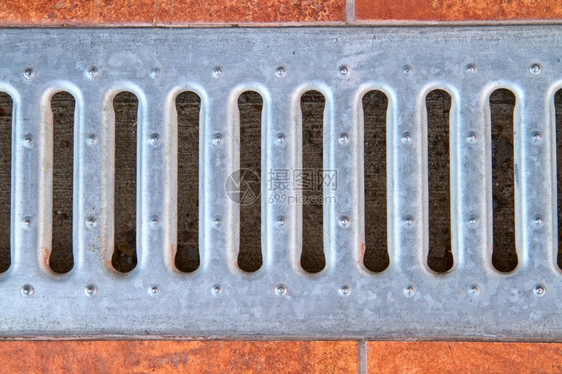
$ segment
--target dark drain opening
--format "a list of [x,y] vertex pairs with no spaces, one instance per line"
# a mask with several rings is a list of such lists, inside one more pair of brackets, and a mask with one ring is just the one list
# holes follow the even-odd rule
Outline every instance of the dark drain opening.
[[185,272],[192,272],[199,267],[200,261],[198,241],[199,237],[199,143],[201,103],[199,96],[192,92],[182,92],[176,99],[176,105],[178,125],[178,152],[177,199],[178,203],[177,250],[175,258],[175,265],[178,270]]
[[490,101],[492,148],[492,183],[493,223],[493,241],[492,264],[498,271],[505,272],[513,271],[517,267],[518,261],[515,240],[515,201],[514,178],[514,112],[516,101],[514,94],[506,89],[498,89],[491,94]]
[[240,184],[241,188],[240,211],[240,238],[238,260],[238,265],[243,271],[250,272],[258,271],[262,264],[261,237],[261,196],[259,195],[261,174],[261,143],[263,100],[259,93],[249,91],[241,94],[238,100],[240,131]]
[[114,225],[115,245],[112,260],[113,267],[119,272],[128,272],[135,268],[137,263],[136,248],[136,184],[137,162],[138,100],[136,96],[129,92],[123,92],[116,95],[113,101],[113,106],[115,117],[115,152]]
[[11,96],[5,93],[0,93],[0,148],[1,146],[0,156],[0,220],[3,224],[0,227],[0,272],[7,271],[11,263],[10,243],[11,237],[10,233],[11,195],[11,183],[12,133],[12,120],[13,102]]
[[302,95],[300,102],[301,106],[302,120],[302,170],[295,170],[295,187],[303,196],[302,212],[303,218],[303,230],[302,251],[300,260],[302,268],[307,272],[314,273],[321,271],[325,266],[325,256],[323,248],[323,237],[324,233],[323,222],[323,205],[322,201],[323,189],[323,132],[325,101],[324,95],[317,91],[308,91]]
[[451,248],[451,220],[450,191],[450,122],[451,96],[444,90],[433,90],[426,97],[428,161],[428,188],[429,210],[429,248],[427,262],[430,269],[438,273],[446,272],[452,268],[454,261]]
[[67,92],[58,92],[51,99],[51,107],[53,123],[53,175],[52,250],[49,260],[49,266],[55,273],[68,273],[74,265],[73,252],[73,177],[74,132],[76,107],[74,97]]
[[557,264],[562,270],[562,231],[560,227],[562,223],[562,90],[559,90],[555,95],[555,106],[556,140],[557,170],[557,206],[558,228],[558,245]]
[[364,171],[365,215],[365,243],[364,264],[367,269],[374,272],[384,271],[390,264],[388,252],[387,215],[387,146],[386,142],[387,132],[387,116],[388,100],[386,95],[380,91],[370,91],[364,95],[362,100],[363,110],[364,142]]

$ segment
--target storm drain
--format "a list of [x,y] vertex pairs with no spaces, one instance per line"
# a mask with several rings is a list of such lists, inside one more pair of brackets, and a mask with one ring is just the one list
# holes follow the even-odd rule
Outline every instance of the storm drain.
[[[561,340],[561,271],[557,263],[558,247],[555,95],[562,86],[562,27],[545,25],[508,27],[223,29],[8,29],[0,34],[0,90],[12,98],[11,157],[2,156],[2,200],[11,201],[10,219],[4,214],[3,243],[10,248],[6,269],[0,276],[0,335],[4,337],[90,337],[94,336],[244,338],[408,338]],[[51,103],[61,91],[73,95],[74,105],[69,140],[59,142],[54,124],[58,116]],[[177,97],[185,92],[197,98],[195,125],[187,130],[178,127]],[[129,129],[115,127],[123,91],[136,96]],[[510,120],[496,124],[493,104],[498,91],[511,96]],[[259,96],[256,126],[246,126],[242,109],[246,91]],[[449,122],[443,131],[435,132],[429,103],[440,97]],[[54,243],[71,242],[69,266],[52,269]],[[367,124],[366,97],[375,97],[380,114],[376,124]],[[123,157],[121,144],[127,139],[136,144],[136,158]],[[64,193],[72,196],[69,213],[54,206]],[[57,184],[61,173],[73,182],[67,192]],[[66,152],[68,163],[52,165],[55,156]],[[250,137],[255,154],[243,153]],[[309,117],[316,117],[321,125],[309,125]],[[60,219],[66,230],[52,229]],[[195,227],[195,235],[186,235],[188,225]],[[188,168],[184,161],[195,156]]]

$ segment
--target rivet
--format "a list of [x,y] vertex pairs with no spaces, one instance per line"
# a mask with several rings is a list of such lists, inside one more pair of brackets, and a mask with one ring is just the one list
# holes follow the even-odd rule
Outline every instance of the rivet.
[[28,133],[29,134],[25,134],[23,140],[24,138],[24,143],[23,143],[26,148],[32,148],[33,146],[33,135]]
[[286,140],[286,138],[284,134],[281,133],[276,135],[276,144],[279,145],[284,145]]
[[214,217],[212,220],[213,223],[216,228],[220,227],[220,226],[222,223],[222,221],[220,217]]
[[158,287],[156,286],[152,286],[150,289],[150,293],[154,295],[155,294],[159,293],[160,291]]
[[278,66],[275,72],[275,73],[278,78],[282,78],[286,76],[286,68],[282,66]]
[[276,223],[278,227],[283,227],[285,224],[285,217],[283,216],[278,216],[276,219]]
[[30,296],[34,293],[34,289],[31,285],[27,284],[23,286],[22,286],[20,291],[23,296]]
[[90,216],[86,218],[86,222],[85,223],[88,228],[91,229],[95,228],[97,224],[96,218],[92,216]]
[[342,216],[340,217],[339,218],[339,224],[342,228],[346,228],[349,224],[350,222],[350,218],[346,216]]
[[215,133],[213,137],[212,143],[215,145],[217,145],[221,144],[223,139],[223,135],[220,133]]
[[151,69],[149,75],[150,73],[151,78],[155,79],[159,77],[160,75],[160,69],[155,67],[156,68]]
[[477,65],[473,63],[469,63],[465,68],[466,73],[471,74],[476,74],[478,71]]
[[402,70],[403,74],[407,76],[411,74],[413,71],[413,67],[409,65],[404,65],[402,68]]
[[471,143],[475,143],[477,139],[476,134],[471,132],[467,136],[467,142]]
[[529,68],[531,74],[534,75],[538,75],[542,73],[542,66],[538,63],[533,63],[532,65],[531,63],[530,70]]
[[338,69],[340,74],[343,76],[345,76],[349,74],[350,70],[349,66],[345,65],[340,65]]
[[470,286],[468,291],[470,295],[475,296],[479,295],[480,291],[480,287],[479,286],[475,284]]
[[33,68],[29,67],[23,71],[23,74],[24,78],[28,79],[32,79],[35,75],[35,72]]
[[157,215],[153,215],[151,218],[151,223],[155,225],[159,223],[159,217]]
[[412,139],[410,134],[408,133],[404,133],[402,136],[401,140],[403,144],[410,144],[412,143]]
[[87,285],[84,290],[84,291],[87,296],[92,296],[96,294],[97,294],[97,288],[93,285]]
[[222,291],[221,286],[219,285],[214,285],[212,288],[212,293],[215,295],[217,295],[221,293]]
[[99,73],[99,71],[97,67],[95,66],[90,66],[87,70],[87,74],[89,78],[93,78],[97,76]]
[[349,296],[351,292],[351,290],[350,286],[346,285],[340,287],[339,291],[340,295],[345,296]]
[[543,221],[541,217],[540,216],[536,216],[534,219],[535,224],[539,225],[543,223]]
[[89,134],[87,137],[87,144],[92,147],[93,146],[94,146],[98,143],[99,139],[96,134]]
[[218,78],[223,75],[224,72],[222,67],[220,66],[216,66],[213,70],[212,74],[214,78]]
[[544,296],[546,292],[546,288],[544,285],[538,284],[533,288],[533,292],[535,296],[540,297]]
[[413,219],[410,217],[406,217],[405,220],[406,224],[411,225],[413,223]]
[[150,141],[152,145],[157,145],[159,142],[159,134],[155,133],[152,133],[150,137]]
[[25,216],[23,219],[23,221],[26,226],[30,226],[32,222],[32,217],[30,216]]
[[535,142],[539,142],[542,138],[542,134],[539,132],[534,132],[532,135],[532,137]]
[[469,220],[469,222],[473,225],[477,223],[477,218],[473,217],[472,216]]
[[342,144],[347,144],[349,141],[349,134],[345,133],[341,133],[339,137],[339,142]]
[[275,286],[275,294],[279,296],[283,296],[286,295],[287,291],[287,287],[285,285],[281,284]]
[[403,292],[405,296],[409,298],[413,297],[416,293],[417,292],[415,286],[411,285],[410,285],[405,288],[404,288]]

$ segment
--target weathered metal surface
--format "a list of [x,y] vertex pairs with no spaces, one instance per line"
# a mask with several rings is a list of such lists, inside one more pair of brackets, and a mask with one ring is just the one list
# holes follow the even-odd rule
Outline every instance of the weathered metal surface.
[[[0,90],[10,93],[14,101],[12,209],[12,267],[0,276],[0,334],[5,337],[42,336],[171,336],[194,337],[411,338],[560,340],[562,336],[560,269],[556,266],[557,235],[553,96],[562,85],[560,48],[561,26],[536,27],[432,28],[141,30],[3,30],[0,36]],[[249,88],[263,95],[262,170],[300,168],[301,146],[298,99],[305,90],[316,89],[326,96],[324,131],[324,168],[339,172],[337,189],[323,190],[337,202],[324,207],[324,241],[326,268],[313,276],[300,270],[302,217],[300,204],[269,204],[266,180],[262,180],[262,239],[263,265],[257,273],[245,274],[236,267],[239,207],[226,195],[225,180],[239,166],[236,97]],[[390,267],[382,273],[373,274],[362,268],[363,225],[361,96],[374,88],[388,95],[388,187]],[[446,89],[452,96],[451,147],[452,228],[454,268],[446,274],[434,274],[427,266],[427,149],[423,97],[434,88]],[[489,94],[498,87],[510,88],[516,95],[515,144],[516,226],[519,266],[513,273],[500,274],[491,266],[492,236]],[[128,274],[118,273],[109,266],[113,247],[113,164],[114,142],[112,97],[125,89],[139,97],[138,137],[137,268]],[[179,273],[172,265],[176,238],[176,122],[174,99],[183,90],[193,90],[201,97],[200,172],[200,268],[192,274]],[[74,269],[65,275],[52,274],[43,260],[51,245],[51,135],[49,97],[58,90],[67,90],[76,98],[74,189]]]

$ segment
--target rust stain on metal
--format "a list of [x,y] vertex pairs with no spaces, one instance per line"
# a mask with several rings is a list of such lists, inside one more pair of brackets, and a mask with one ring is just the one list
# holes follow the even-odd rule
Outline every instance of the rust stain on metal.
[[46,269],[50,268],[50,262],[49,264],[50,256],[50,252],[47,246],[43,250],[43,262]]

